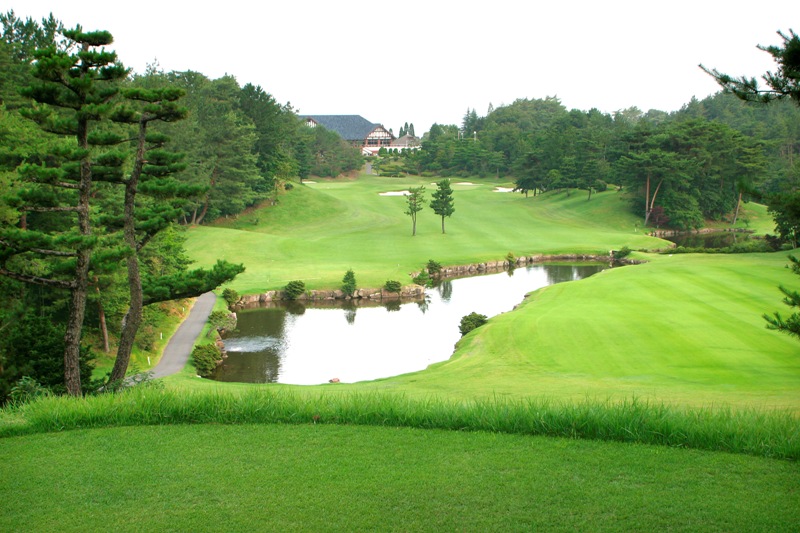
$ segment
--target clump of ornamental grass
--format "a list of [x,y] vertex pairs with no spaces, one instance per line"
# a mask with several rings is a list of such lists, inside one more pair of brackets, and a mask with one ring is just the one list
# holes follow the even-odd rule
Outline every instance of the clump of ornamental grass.
[[465,431],[478,431],[616,441],[730,452],[787,459],[800,459],[800,423],[792,412],[721,408],[683,408],[634,399],[619,401],[588,399],[574,403],[539,398],[512,400],[495,398],[467,401],[459,401],[436,397],[412,398],[402,395],[373,392],[324,392],[313,394],[271,389],[253,389],[243,392],[215,391],[178,391],[139,387],[117,393],[84,398],[44,397],[0,411],[0,437],[4,436],[99,427],[172,424],[261,424],[265,423],[370,425]]

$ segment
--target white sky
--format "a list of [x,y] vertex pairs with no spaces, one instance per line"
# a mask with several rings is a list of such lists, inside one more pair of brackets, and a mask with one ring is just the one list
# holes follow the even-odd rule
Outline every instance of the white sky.
[[459,124],[468,107],[484,116],[490,103],[497,107],[520,98],[558,97],[567,108],[609,112],[633,106],[643,109],[677,110],[694,96],[700,99],[719,90],[715,82],[696,66],[700,63],[733,75],[757,76],[775,67],[770,55],[755,46],[781,43],[776,31],[800,30],[800,1],[774,0],[761,4],[739,0],[608,1],[442,0],[293,0],[161,1],[65,0],[0,0],[0,11],[14,10],[18,17],[40,19],[51,12],[69,28],[80,23],[85,30],[108,29],[116,39],[113,48],[125,65],[139,72],[156,59],[163,70],[196,70],[211,78],[233,74],[241,84],[259,85],[281,103],[290,102],[300,114],[358,114],[397,132],[405,122],[413,123],[418,136],[427,131],[432,123]]

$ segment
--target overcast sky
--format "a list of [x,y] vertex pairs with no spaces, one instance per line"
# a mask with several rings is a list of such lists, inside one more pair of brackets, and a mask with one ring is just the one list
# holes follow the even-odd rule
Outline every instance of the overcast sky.
[[195,70],[213,79],[231,73],[241,84],[259,85],[281,103],[290,102],[300,114],[357,114],[397,132],[404,122],[413,123],[419,136],[434,123],[459,125],[468,107],[484,116],[490,103],[497,107],[521,98],[557,96],[566,107],[587,110],[594,107],[608,113],[629,107],[675,111],[695,96],[700,99],[719,90],[715,82],[698,68],[699,63],[736,75],[759,75],[775,67],[770,55],[755,46],[781,43],[776,31],[800,30],[800,1],[773,0],[762,4],[738,0],[718,1],[526,1],[354,0],[215,1],[136,0],[128,3],[105,0],[0,0],[0,10],[39,20],[51,12],[69,28],[80,23],[85,30],[106,29],[114,35],[113,48],[125,65],[140,73],[156,59],[163,70]]

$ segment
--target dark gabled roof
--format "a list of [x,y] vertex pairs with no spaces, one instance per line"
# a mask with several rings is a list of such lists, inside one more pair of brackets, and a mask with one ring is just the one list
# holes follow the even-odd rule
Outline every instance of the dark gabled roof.
[[327,129],[338,133],[344,140],[351,141],[362,141],[375,129],[381,124],[374,124],[359,115],[301,115],[301,118],[306,119],[310,118]]

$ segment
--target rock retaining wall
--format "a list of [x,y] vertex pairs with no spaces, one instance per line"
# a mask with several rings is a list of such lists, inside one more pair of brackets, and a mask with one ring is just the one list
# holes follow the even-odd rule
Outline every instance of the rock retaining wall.
[[[503,270],[511,266],[518,267],[536,263],[552,261],[577,261],[612,262],[612,255],[578,254],[546,255],[541,254],[516,258],[512,265],[506,260],[443,267],[437,278],[442,279],[472,275]],[[425,293],[425,287],[413,284],[403,287],[399,293],[386,291],[382,288],[374,289],[364,288],[356,290],[352,296],[348,296],[342,290],[309,290],[297,297],[296,301],[327,301],[340,300],[387,301],[408,299],[413,300],[422,298]],[[236,306],[238,308],[252,306],[272,302],[288,300],[285,291],[275,290],[259,294],[242,296]],[[623,260],[617,263],[624,264],[639,263],[639,261]],[[419,272],[409,273],[412,278],[417,276]]]
[[[611,262],[613,258],[609,255],[580,254],[546,255],[541,254],[537,255],[517,257],[513,263],[506,260],[494,261],[465,265],[451,266],[443,267],[438,277],[446,279],[448,278],[471,275],[502,270],[512,267],[516,267],[525,266],[531,264],[552,261],[578,261]],[[419,273],[413,273],[412,276],[416,276]]]
[[[371,289],[367,288],[357,289],[353,295],[349,296],[340,290],[309,290],[297,297],[296,301],[317,301],[367,299],[373,301],[378,301],[408,299],[417,299],[423,297],[425,293],[424,287],[417,285],[410,285],[402,288],[400,292],[391,292],[384,289]],[[245,306],[276,301],[288,301],[285,291],[275,290],[260,294],[242,296],[236,306]]]

